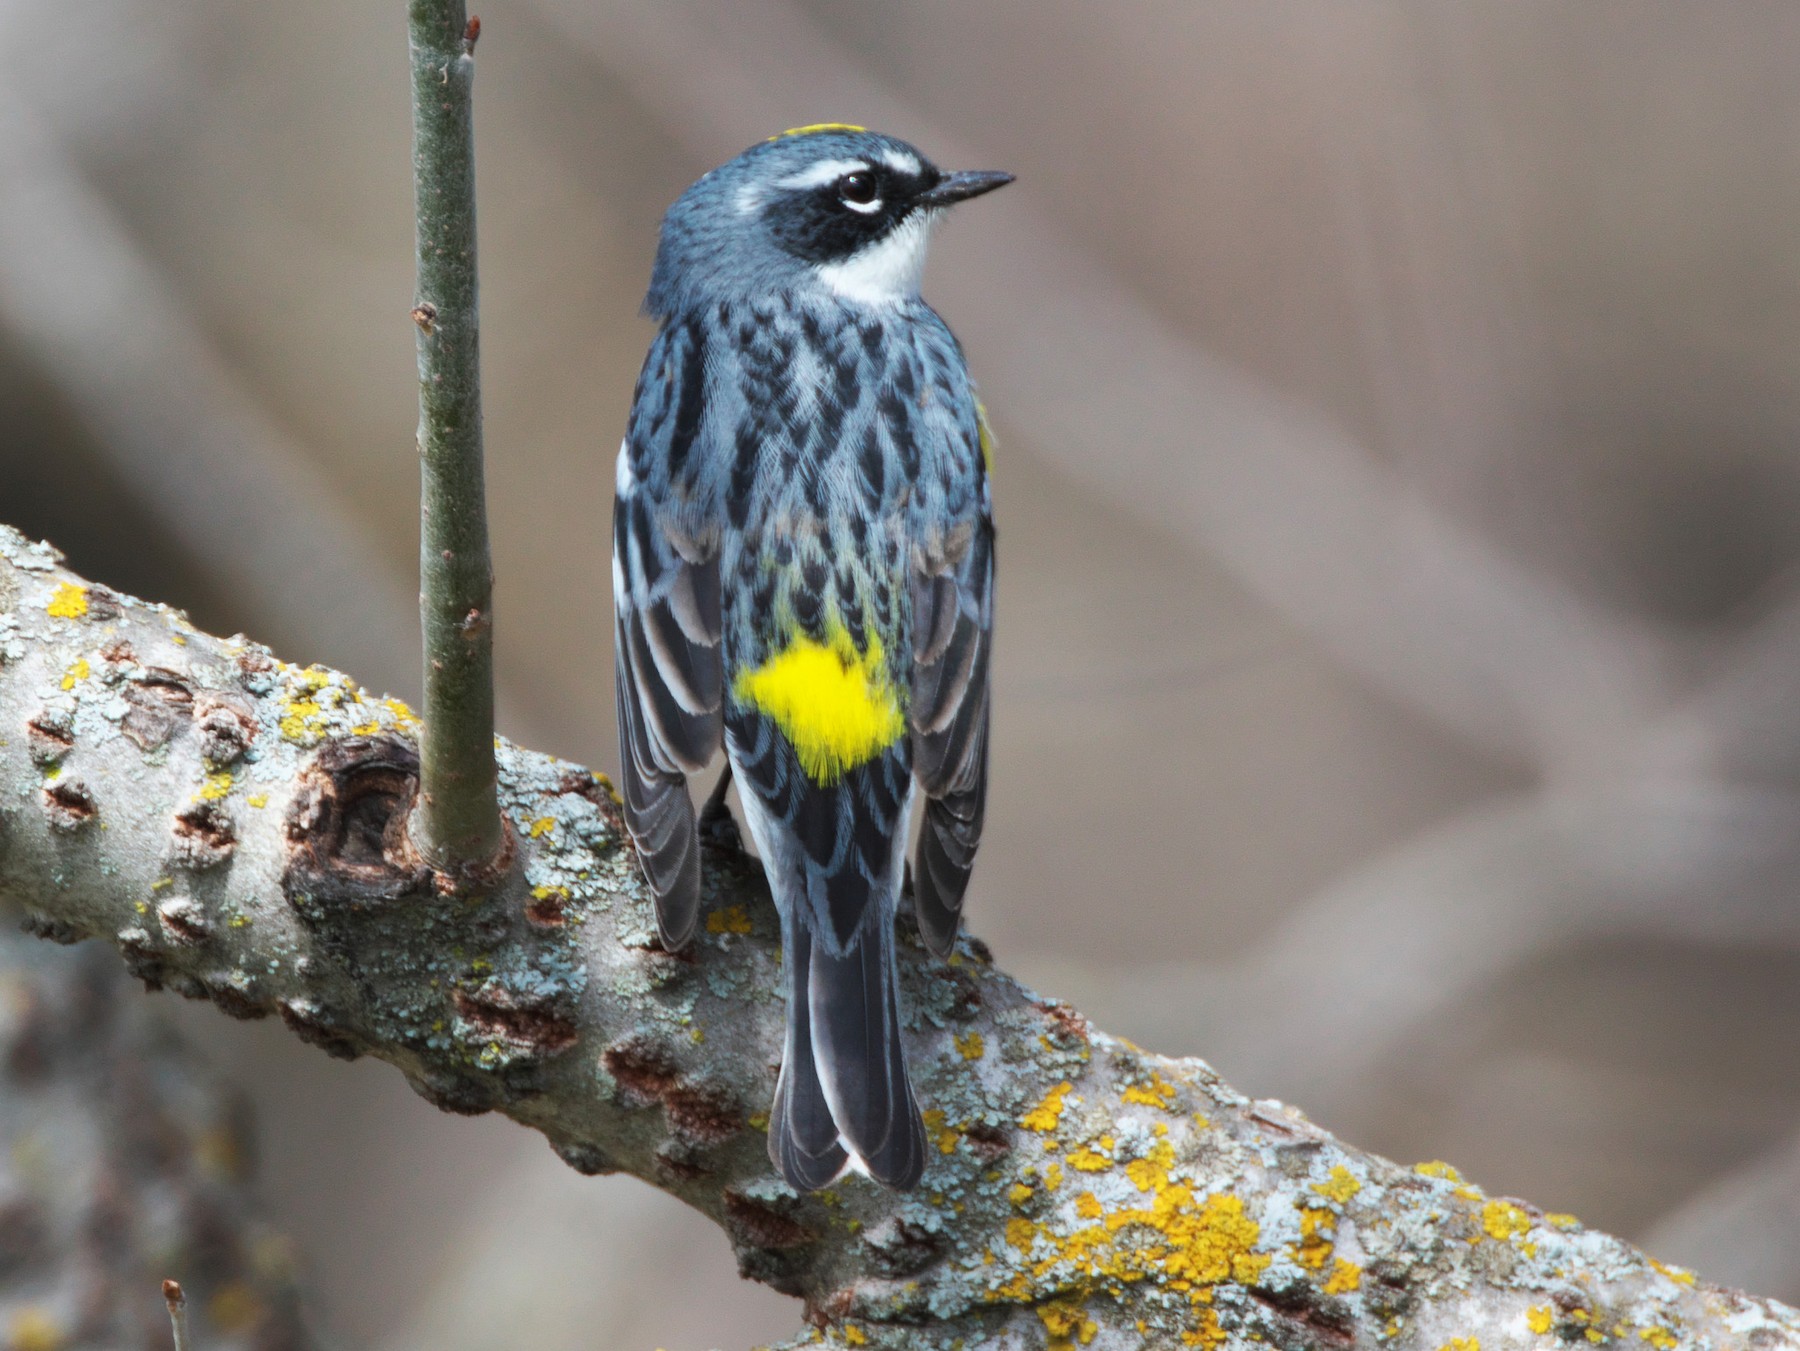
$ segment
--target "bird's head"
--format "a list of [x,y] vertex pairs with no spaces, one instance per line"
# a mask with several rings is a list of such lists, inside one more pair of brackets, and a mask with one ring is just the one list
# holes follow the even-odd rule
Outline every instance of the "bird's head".
[[1013,181],[1002,171],[944,172],[905,142],[858,128],[833,124],[785,132],[751,148],[694,183],[666,213],[646,311],[662,318],[689,306],[786,290],[822,288],[853,303],[880,306],[916,295],[931,229],[947,207]]

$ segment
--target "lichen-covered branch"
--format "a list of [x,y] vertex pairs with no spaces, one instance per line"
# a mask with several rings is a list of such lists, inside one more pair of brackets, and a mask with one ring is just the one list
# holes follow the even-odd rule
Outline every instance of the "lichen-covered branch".
[[417,281],[414,311],[420,382],[421,535],[421,593],[426,723],[420,734],[422,786],[414,828],[415,839],[434,865],[455,872],[487,867],[501,854],[505,839],[495,789],[492,570],[486,519],[480,381],[472,88],[479,21],[466,20],[463,0],[409,0],[409,23],[412,81]]
[[919,1191],[898,1196],[857,1180],[799,1197],[772,1175],[762,1132],[781,1044],[777,925],[754,859],[724,850],[707,855],[709,921],[691,951],[664,952],[606,781],[577,766],[502,744],[499,796],[520,844],[517,868],[484,890],[451,890],[409,848],[403,824],[417,786],[416,719],[334,671],[288,666],[251,643],[201,635],[175,614],[86,585],[44,548],[0,531],[0,888],[47,937],[110,941],[138,977],[250,1018],[273,1013],[334,1056],[375,1055],[396,1065],[424,1097],[451,1112],[501,1111],[536,1129],[580,1172],[629,1171],[710,1214],[731,1235],[745,1274],[801,1297],[825,1345],[881,1347],[1389,1347],[1438,1351],[1604,1344],[1657,1348],[1800,1347],[1800,1315],[1777,1304],[1706,1286],[1568,1218],[1484,1194],[1442,1164],[1407,1169],[1348,1147],[1281,1104],[1246,1100],[1199,1061],[1163,1059],[1092,1029],[1078,1013],[1013,983],[972,940],[941,964],[902,934],[909,1047],[936,1152]]

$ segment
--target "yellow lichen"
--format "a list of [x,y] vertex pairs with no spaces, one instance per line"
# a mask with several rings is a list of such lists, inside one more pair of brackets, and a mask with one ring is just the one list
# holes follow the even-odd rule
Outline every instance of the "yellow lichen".
[[983,1056],[985,1048],[984,1036],[977,1030],[954,1036],[954,1044],[961,1057],[966,1060],[977,1060]]
[[1660,1351],[1673,1351],[1681,1344],[1672,1330],[1661,1327],[1653,1326],[1639,1329],[1638,1336]]
[[327,702],[322,696],[329,683],[330,673],[316,666],[295,675],[295,687],[281,701],[282,714],[277,725],[284,739],[309,746],[322,735]]
[[1017,1182],[1010,1187],[1007,1194],[1009,1202],[1015,1207],[1020,1207],[1035,1194],[1032,1187],[1022,1182]]
[[1526,1313],[1527,1326],[1532,1333],[1541,1335],[1551,1332],[1554,1322],[1554,1312],[1551,1305],[1529,1307]]
[[1056,1129],[1065,1104],[1065,1099],[1072,1090],[1072,1083],[1063,1082],[1050,1090],[1041,1102],[1020,1119],[1020,1123],[1024,1128],[1046,1134]]
[[[1067,1157],[1068,1165],[1077,1171],[1090,1173],[1104,1171],[1112,1166],[1113,1160],[1105,1154],[1084,1145],[1071,1151]],[[1105,1148],[1111,1148],[1111,1137],[1103,1137],[1098,1143]]]
[[533,839],[540,839],[551,834],[555,828],[555,822],[553,818],[545,816],[534,820],[528,829],[528,836]]
[[1423,1176],[1442,1179],[1459,1184],[1463,1179],[1456,1168],[1445,1162],[1434,1160],[1414,1165],[1414,1172]]
[[1312,1184],[1311,1190],[1340,1205],[1346,1204],[1363,1189],[1361,1183],[1344,1165],[1336,1165],[1331,1169],[1326,1181]]
[[1166,1183],[1174,1161],[1173,1147],[1165,1141],[1161,1141],[1145,1157],[1129,1162],[1126,1166],[1127,1177],[1140,1192],[1151,1192],[1158,1186]]
[[74,662],[63,675],[61,682],[61,688],[65,691],[72,691],[78,683],[88,680],[91,675],[91,667],[89,662],[85,657]]
[[263,1319],[265,1309],[255,1291],[244,1282],[235,1282],[220,1289],[209,1302],[208,1309],[212,1321],[220,1332],[228,1336],[234,1336],[247,1331]]
[[228,770],[222,770],[207,775],[198,795],[200,799],[208,801],[221,801],[229,795],[234,783],[234,774]]
[[1475,1337],[1461,1337],[1453,1339],[1442,1346],[1438,1351],[1480,1351],[1480,1340]]
[[401,700],[390,697],[383,700],[383,705],[395,720],[396,725],[402,729],[416,728],[422,725],[422,721],[414,711]]
[[28,1306],[14,1315],[8,1329],[7,1351],[57,1351],[66,1344],[63,1332],[56,1322],[43,1310]]
[[1127,1103],[1167,1109],[1173,1104],[1176,1091],[1174,1086],[1152,1071],[1148,1084],[1128,1086],[1121,1094],[1122,1100]]
[[[1671,1280],[1681,1284],[1691,1286],[1695,1284],[1695,1276],[1692,1271],[1669,1265],[1655,1259],[1650,1258],[1650,1265],[1657,1271]],[[1558,1217],[1548,1217],[1553,1223]]]
[[78,619],[84,618],[90,611],[87,588],[78,584],[58,583],[46,608],[46,613],[53,618]]
[[853,1346],[862,1346],[867,1344],[868,1340],[867,1335],[857,1326],[853,1324],[845,1324],[843,1328],[844,1339],[847,1344]]
[[944,1114],[939,1108],[925,1111],[922,1118],[927,1134],[937,1146],[941,1153],[947,1155],[952,1154],[960,1137],[958,1129],[948,1123]]
[[1506,1201],[1494,1200],[1483,1205],[1482,1216],[1483,1228],[1488,1237],[1498,1241],[1511,1240],[1530,1229],[1530,1219],[1520,1207]]
[[[1151,1279],[1187,1296],[1196,1323],[1182,1335],[1186,1344],[1216,1346],[1225,1337],[1210,1306],[1215,1285],[1228,1280],[1248,1284],[1260,1279],[1273,1257],[1255,1250],[1261,1231],[1238,1196],[1223,1192],[1199,1200],[1190,1186],[1171,1177],[1175,1153],[1165,1140],[1126,1168],[1134,1184],[1151,1195],[1147,1204],[1110,1210],[1091,1192],[1082,1192],[1075,1200],[1075,1214],[1084,1224],[1070,1232],[1042,1228],[1017,1218],[1006,1229],[1012,1248],[1043,1254],[1022,1263],[989,1293],[995,1301],[1030,1301],[1036,1292],[1077,1289],[1116,1296],[1132,1283]],[[1067,1085],[1046,1099],[1060,1107]],[[1115,1149],[1113,1140],[1102,1139],[1104,1149]]]
[[1351,1293],[1359,1289],[1362,1277],[1362,1268],[1355,1263],[1340,1258],[1335,1261],[1332,1272],[1323,1287],[1324,1293],[1334,1295]]
[[737,934],[742,935],[751,933],[753,927],[751,917],[746,906],[739,904],[733,904],[713,911],[708,915],[706,928],[710,934]]
[[5,1345],[7,1351],[61,1351],[70,1344],[59,1324],[45,1310],[28,1306],[13,1316]]
[[1337,1218],[1334,1212],[1323,1208],[1303,1208],[1300,1213],[1302,1239],[1295,1247],[1295,1257],[1300,1265],[1314,1271],[1322,1271],[1333,1254],[1333,1237]]
[[1037,1311],[1049,1336],[1048,1351],[1068,1347],[1076,1343],[1085,1346],[1092,1342],[1098,1331],[1096,1323],[1088,1316],[1080,1303],[1073,1299],[1061,1299],[1039,1306]]
[[246,802],[249,807],[256,809],[262,809],[266,807],[269,800],[267,794],[254,794],[246,798]]
[[1227,1335],[1219,1323],[1215,1311],[1210,1308],[1201,1309],[1200,1321],[1196,1328],[1182,1333],[1183,1345],[1204,1347],[1209,1351],[1222,1345],[1227,1339]]
[[1045,1190],[1055,1190],[1060,1187],[1063,1180],[1063,1170],[1061,1164],[1052,1162],[1045,1170],[1043,1175]]

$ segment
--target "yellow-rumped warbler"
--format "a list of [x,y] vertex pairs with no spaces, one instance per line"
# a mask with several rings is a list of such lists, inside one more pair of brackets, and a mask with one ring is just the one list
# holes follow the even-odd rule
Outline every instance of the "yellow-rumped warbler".
[[685,782],[723,745],[781,917],[789,996],[784,1060],[769,1123],[770,1157],[796,1189],[820,1188],[850,1166],[903,1189],[922,1175],[926,1145],[902,1050],[893,928],[913,802],[924,795],[924,822],[913,875],[917,925],[934,954],[950,952],[984,815],[994,542],[982,420],[957,339],[917,292],[930,231],[947,207],[1012,181],[1004,172],[943,173],[903,141],[836,124],[798,129],[757,145],[695,182],[666,213],[645,310],[662,325],[643,366],[617,468],[613,562],[617,688],[626,820],[654,895],[662,940],[672,951],[689,942],[699,917],[700,867],[695,813]]

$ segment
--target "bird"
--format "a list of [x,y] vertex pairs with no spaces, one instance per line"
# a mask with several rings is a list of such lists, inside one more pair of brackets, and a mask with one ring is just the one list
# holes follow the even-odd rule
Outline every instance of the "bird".
[[768,1125],[770,1161],[796,1191],[816,1190],[853,1171],[899,1191],[916,1186],[925,1168],[926,1138],[902,1043],[895,927],[915,806],[923,815],[910,875],[913,911],[925,947],[940,959],[951,954],[983,824],[987,789],[995,547],[987,425],[959,341],[919,292],[929,238],[948,208],[1014,181],[1001,171],[944,172],[904,140],[835,122],[798,128],[760,142],[694,182],[664,214],[644,312],[659,325],[637,382],[616,467],[612,565],[623,815],[654,901],[660,943],[676,952],[692,941],[701,911],[701,865],[696,812],[686,783],[722,751],[780,918],[787,1007],[783,1054]]

